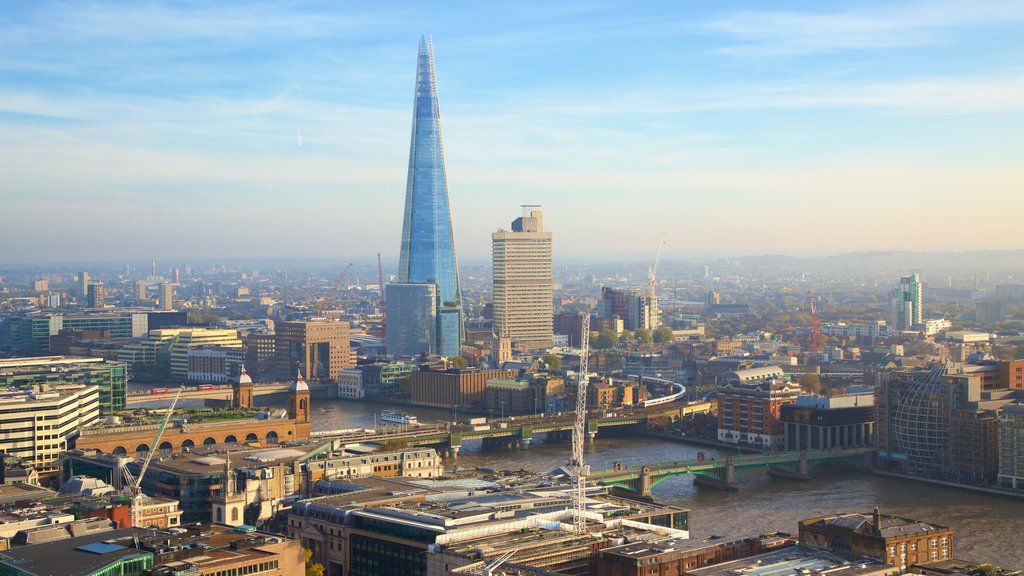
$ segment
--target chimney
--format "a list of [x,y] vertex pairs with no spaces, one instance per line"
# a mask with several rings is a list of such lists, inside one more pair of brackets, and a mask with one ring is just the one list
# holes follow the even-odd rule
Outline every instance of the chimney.
[[881,528],[881,517],[878,506],[876,506],[873,512],[873,516],[872,520],[874,531],[880,532]]

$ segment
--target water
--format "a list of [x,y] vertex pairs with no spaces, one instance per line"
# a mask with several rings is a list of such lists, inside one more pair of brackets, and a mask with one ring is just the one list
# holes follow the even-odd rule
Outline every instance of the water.
[[[796,533],[798,520],[834,512],[868,512],[876,506],[886,513],[953,527],[955,557],[989,562],[1009,568],[1024,569],[1024,501],[878,476],[872,474],[834,468],[820,468],[813,471],[813,482],[788,481],[769,477],[759,470],[737,477],[738,491],[732,492],[696,488],[688,476],[671,477],[652,488],[656,499],[689,508],[692,534],[747,535],[771,531]],[[692,458],[702,451],[709,457],[721,453],[713,449],[693,447],[665,440],[648,438],[599,437],[587,450],[588,463],[596,470],[608,468],[617,460],[629,465]],[[548,471],[564,464],[570,450],[567,442],[545,443],[537,438],[528,450],[501,448],[482,451],[479,442],[464,442],[457,466]],[[324,430],[372,426],[376,415],[389,404],[314,400],[313,430]],[[401,408],[397,410],[417,415],[421,422],[452,418],[452,410],[421,408]]]

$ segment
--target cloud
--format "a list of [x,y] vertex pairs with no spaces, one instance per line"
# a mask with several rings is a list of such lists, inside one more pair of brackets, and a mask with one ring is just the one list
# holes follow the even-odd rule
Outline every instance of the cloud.
[[1024,4],[1011,0],[974,1],[967,3],[947,0],[943,1],[916,2],[911,4],[884,3],[879,6],[858,6],[848,11],[824,12],[746,11],[706,21],[699,28],[736,39],[743,42],[720,49],[724,53],[748,56],[773,56],[859,50],[878,50],[890,48],[936,44],[948,39],[950,35],[967,28],[986,26],[1011,26],[1024,22]]

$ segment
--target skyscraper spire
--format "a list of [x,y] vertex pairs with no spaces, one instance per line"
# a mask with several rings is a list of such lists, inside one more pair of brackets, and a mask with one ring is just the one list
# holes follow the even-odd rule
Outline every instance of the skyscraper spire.
[[428,38],[420,37],[411,143],[398,279],[402,283],[432,283],[437,285],[437,333],[438,345],[435,350],[447,355],[458,355],[463,335],[461,295],[455,252],[441,129],[432,45]]

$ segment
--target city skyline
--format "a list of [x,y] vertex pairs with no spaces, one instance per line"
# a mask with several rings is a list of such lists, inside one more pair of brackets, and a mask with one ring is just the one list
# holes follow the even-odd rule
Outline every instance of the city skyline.
[[[1014,3],[871,3],[848,7],[817,5],[652,6],[643,13],[617,6],[526,6],[521,14],[500,14],[486,7],[422,9],[404,3],[382,10],[311,7],[151,4],[123,7],[103,2],[78,6],[43,3],[15,7],[0,34],[0,141],[2,262],[240,257],[395,257],[407,141],[409,53],[421,32],[432,35],[439,51],[456,244],[465,260],[487,260],[490,234],[505,223],[501,215],[524,203],[541,203],[559,240],[558,257],[648,258],[666,232],[666,259],[704,253],[813,255],[864,250],[929,250],[1019,248],[1011,216],[1021,204],[1024,173],[1017,163],[1024,90],[1018,56],[1022,42],[1014,32],[1024,18],[1024,7]],[[961,219],[985,222],[992,233],[967,237],[936,232],[933,224],[954,209]],[[210,245],[203,231],[229,223],[245,233],[245,242]],[[594,222],[615,220],[615,235],[594,234]],[[164,234],[146,233],[158,221]]]

